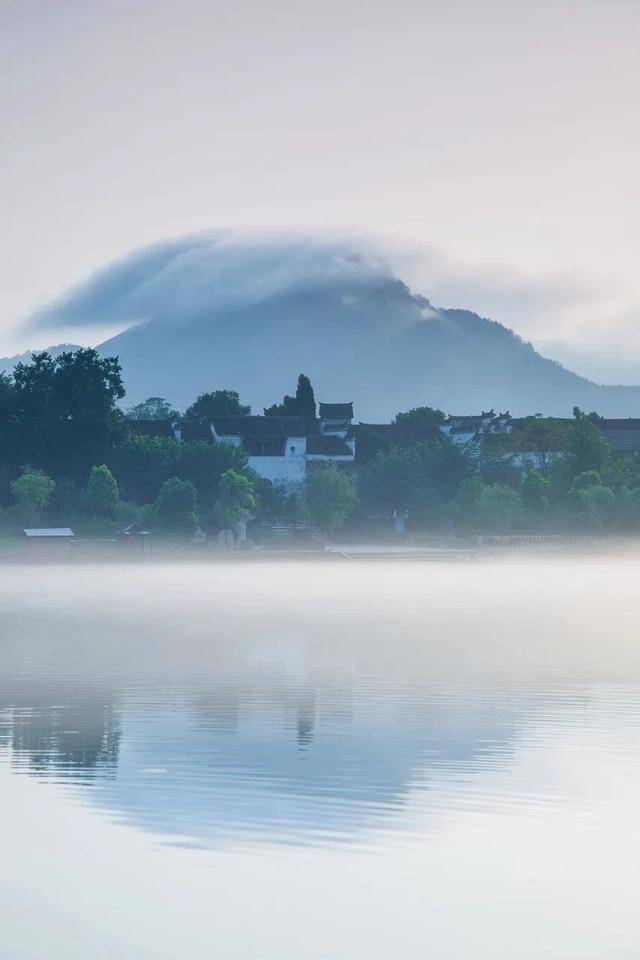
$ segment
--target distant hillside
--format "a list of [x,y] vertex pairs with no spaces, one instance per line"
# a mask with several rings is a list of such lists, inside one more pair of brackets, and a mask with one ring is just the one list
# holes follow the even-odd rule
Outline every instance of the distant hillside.
[[118,354],[123,365],[128,404],[152,395],[166,396],[177,408],[187,406],[200,392],[222,387],[237,389],[257,412],[292,390],[300,371],[311,377],[318,400],[354,402],[358,419],[385,421],[401,410],[426,403],[460,415],[494,407],[518,415],[538,412],[569,417],[574,405],[608,416],[640,416],[640,387],[599,386],[544,358],[505,327],[464,309],[435,309],[427,300],[412,293],[378,256],[345,242],[314,238],[243,238],[230,233],[177,239],[139,250],[99,271],[32,317],[33,328],[120,326],[123,331],[100,346],[104,354]]
[[[32,353],[39,351],[28,350],[24,352],[7,357],[0,357],[0,373],[10,374],[17,363],[21,362],[25,363],[31,361]],[[78,345],[72,344],[58,344],[60,345],[51,346],[47,348],[42,348],[54,356],[58,356],[61,352],[72,351],[79,349]]]
[[311,377],[318,398],[329,401],[354,400],[357,417],[364,420],[387,420],[400,410],[423,404],[440,407],[448,412],[465,413],[493,407],[520,415],[535,412],[569,416],[575,404],[606,416],[640,415],[640,388],[598,386],[544,358],[505,327],[465,310],[434,310],[426,300],[412,295],[402,282],[381,280],[365,285],[326,284],[281,295],[210,319],[206,312],[178,322],[154,320],[132,328],[107,341],[99,350],[120,356],[130,403],[157,394],[167,396],[175,406],[184,407],[200,392],[221,386],[235,388],[256,411],[292,389],[301,370]]

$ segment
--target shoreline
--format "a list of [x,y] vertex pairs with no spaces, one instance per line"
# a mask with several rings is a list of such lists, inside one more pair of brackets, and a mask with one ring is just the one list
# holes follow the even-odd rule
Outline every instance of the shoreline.
[[42,545],[37,549],[18,540],[9,546],[0,543],[0,566],[99,565],[156,565],[169,564],[200,565],[284,563],[352,563],[356,562],[453,563],[472,563],[545,559],[579,560],[605,556],[640,560],[640,537],[558,536],[551,537],[477,537],[473,542],[418,544],[403,544],[364,542],[329,543],[323,548],[310,549],[303,547],[263,548],[252,546],[233,549],[203,549],[202,545],[159,543],[145,551],[122,547],[117,541],[78,540],[64,544]]

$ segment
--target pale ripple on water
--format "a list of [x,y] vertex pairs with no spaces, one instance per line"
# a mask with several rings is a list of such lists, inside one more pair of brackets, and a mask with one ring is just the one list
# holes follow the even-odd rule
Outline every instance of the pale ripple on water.
[[637,632],[637,562],[548,562],[503,564],[314,565],[73,568],[6,569],[0,579],[0,825],[3,847],[3,960],[106,958],[165,960],[194,956],[385,960],[389,957],[495,960],[640,956],[637,890],[640,884],[640,645]]
[[[192,678],[179,684],[99,681],[94,677],[4,676],[0,717],[0,760],[17,772],[56,783],[114,820],[129,823],[177,844],[216,847],[252,843],[372,846],[440,831],[444,822],[471,813],[476,817],[545,817],[552,808],[564,808],[572,817],[589,823],[607,800],[560,790],[553,758],[585,749],[631,754],[635,787],[640,788],[640,691],[634,686],[586,688],[582,685],[473,687],[362,679],[346,682],[266,678],[254,673],[251,677]],[[516,761],[516,754],[539,758],[535,785]],[[637,793],[628,782],[618,801],[621,808],[633,804]]]

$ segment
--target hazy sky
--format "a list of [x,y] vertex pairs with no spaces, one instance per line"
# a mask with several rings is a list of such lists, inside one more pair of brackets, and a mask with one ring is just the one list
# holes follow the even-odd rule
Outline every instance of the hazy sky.
[[[5,81],[0,88],[2,197],[0,350],[33,342],[15,326],[32,309],[100,265],[140,245],[189,232],[221,227],[357,229],[393,236],[414,251],[406,273],[420,291],[491,314],[538,341],[573,339],[599,350],[619,341],[622,356],[640,358],[639,196],[640,116],[640,2],[636,0],[395,0],[219,2],[212,0],[4,0],[0,5],[0,55]],[[421,244],[425,242],[428,268],[421,268]]]

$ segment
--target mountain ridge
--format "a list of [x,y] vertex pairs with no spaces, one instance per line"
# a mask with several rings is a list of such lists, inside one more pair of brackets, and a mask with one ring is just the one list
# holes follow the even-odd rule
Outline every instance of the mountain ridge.
[[255,237],[213,233],[164,242],[136,251],[103,268],[33,315],[32,329],[121,329],[98,347],[101,353],[120,357],[129,405],[153,395],[164,395],[174,407],[186,407],[200,393],[219,388],[235,389],[257,411],[291,392],[300,371],[311,377],[318,400],[354,400],[357,419],[388,421],[400,410],[426,404],[455,414],[493,408],[521,415],[536,413],[570,417],[575,405],[608,417],[640,416],[640,386],[600,385],[543,356],[508,327],[463,308],[436,307],[423,296],[413,293],[380,256],[362,244],[327,238]]
[[30,362],[32,355],[39,352],[47,352],[56,357],[66,351],[75,351],[80,349],[79,345],[70,343],[62,343],[43,348],[28,349],[22,352],[4,357],[0,357],[0,374],[10,374],[15,366],[19,363],[26,363]]
[[507,408],[515,415],[538,413],[569,416],[576,404],[610,417],[640,414],[640,387],[601,386],[542,356],[509,328],[464,309],[434,308],[426,298],[414,295],[401,281],[376,281],[373,285],[334,284],[308,285],[211,318],[206,311],[179,323],[158,319],[139,324],[106,341],[99,350],[119,355],[132,402],[160,392],[178,406],[186,406],[198,393],[217,387],[233,387],[256,410],[278,399],[292,387],[301,370],[311,377],[318,398],[353,399],[359,419],[388,420],[399,410],[426,404],[450,411]]

